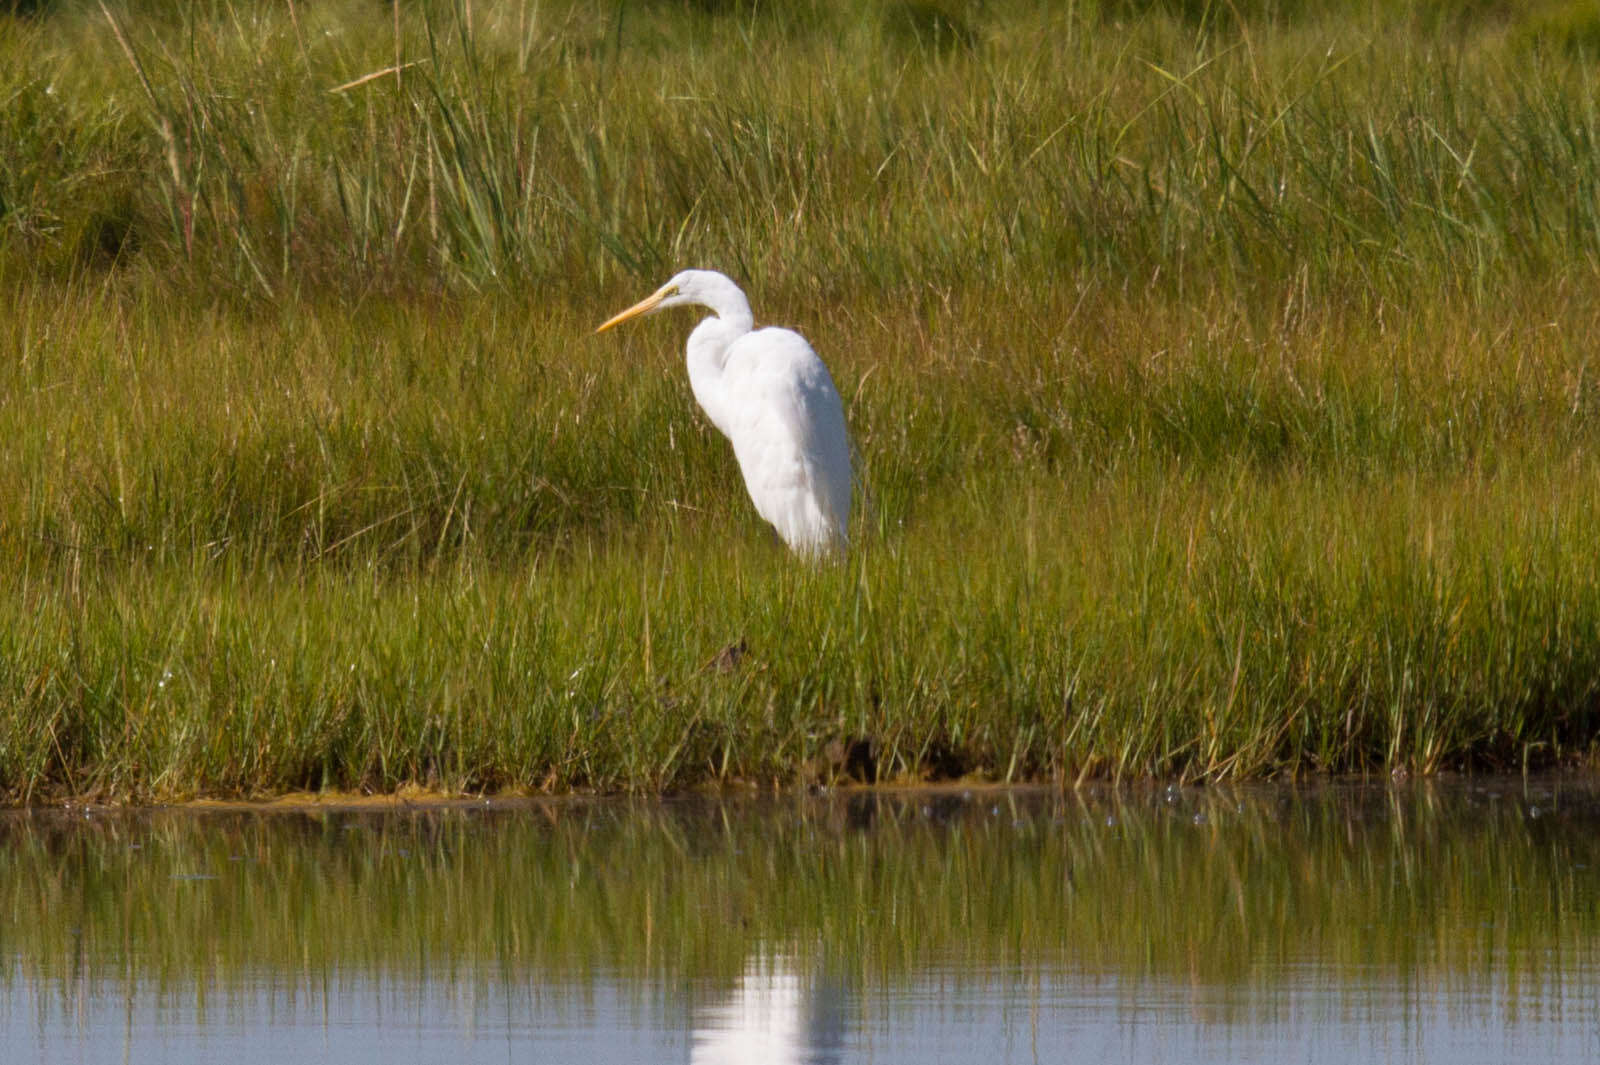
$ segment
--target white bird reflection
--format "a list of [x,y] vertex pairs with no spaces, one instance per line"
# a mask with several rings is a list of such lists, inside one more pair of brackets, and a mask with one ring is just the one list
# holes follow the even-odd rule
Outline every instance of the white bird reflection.
[[757,954],[748,959],[742,976],[731,993],[715,1005],[696,1011],[690,1065],[835,1065],[842,1060],[846,1014],[846,989],[841,981],[828,975],[826,965],[801,966],[792,956]]

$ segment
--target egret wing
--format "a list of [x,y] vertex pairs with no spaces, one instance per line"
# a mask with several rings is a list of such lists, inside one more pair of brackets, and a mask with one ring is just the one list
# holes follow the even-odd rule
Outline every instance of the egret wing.
[[840,398],[827,368],[803,337],[789,330],[768,328],[745,335],[732,345],[724,373],[731,407],[730,435],[749,493],[758,510],[791,546],[804,550],[824,550],[845,536],[850,505],[851,475],[848,437]]

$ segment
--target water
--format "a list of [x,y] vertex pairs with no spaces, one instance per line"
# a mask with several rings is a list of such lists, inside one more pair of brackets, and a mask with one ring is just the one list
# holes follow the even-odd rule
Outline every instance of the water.
[[1104,791],[1078,795],[976,791],[727,802],[547,802],[370,812],[51,811],[0,815],[1,1062],[82,1062],[802,1062],[1475,1062],[1600,1060],[1600,791],[1582,781],[1517,779],[1299,788]]

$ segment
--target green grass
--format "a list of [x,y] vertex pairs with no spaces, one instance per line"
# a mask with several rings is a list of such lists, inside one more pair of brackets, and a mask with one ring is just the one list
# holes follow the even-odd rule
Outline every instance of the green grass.
[[[141,800],[298,789],[632,790],[831,779],[852,746],[884,777],[1240,776],[1539,764],[1591,756],[1600,715],[1600,397],[1591,339],[1600,333],[1600,116],[1581,34],[1582,7],[1228,5],[1229,15],[1182,5],[573,5],[111,5],[64,1],[0,21],[0,462],[0,791],[16,801],[79,794]],[[759,320],[800,327],[827,359],[844,395],[862,482],[849,560],[814,569],[787,558],[746,501],[729,448],[695,411],[680,360],[691,315],[670,315],[596,339],[591,328],[686,264],[723,268],[747,286]],[[740,639],[749,653],[730,674],[705,667]]]

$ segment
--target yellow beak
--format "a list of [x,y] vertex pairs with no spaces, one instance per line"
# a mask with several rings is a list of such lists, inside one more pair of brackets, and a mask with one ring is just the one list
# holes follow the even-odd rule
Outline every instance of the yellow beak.
[[673,294],[673,290],[671,286],[664,287],[638,303],[619,313],[602,324],[596,330],[597,334],[602,332],[631,319],[645,314],[655,309],[664,299]]

